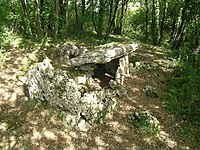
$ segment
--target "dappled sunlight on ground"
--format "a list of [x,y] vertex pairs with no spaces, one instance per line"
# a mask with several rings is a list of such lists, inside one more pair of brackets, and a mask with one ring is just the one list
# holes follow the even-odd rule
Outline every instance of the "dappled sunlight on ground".
[[[145,70],[134,72],[126,80],[125,85],[127,89],[127,94],[121,98],[117,99],[117,105],[113,113],[101,124],[96,124],[86,132],[81,132],[72,127],[70,127],[64,122],[58,116],[60,110],[39,104],[32,101],[28,101],[23,92],[23,87],[21,82],[17,81],[16,74],[20,66],[22,58],[26,55],[31,55],[15,49],[11,50],[11,59],[8,65],[1,70],[0,75],[0,149],[26,149],[35,150],[58,149],[81,150],[131,150],[149,150],[160,149],[164,150],[177,149],[189,149],[179,135],[180,126],[175,123],[176,122],[175,118],[168,113],[162,105],[163,90],[165,86],[161,81],[165,80],[165,78],[168,72],[145,71]],[[132,115],[136,110],[149,110],[152,115],[157,118],[160,123],[161,127],[160,135],[155,137],[153,136],[145,135],[136,128],[130,125],[127,121],[128,116]],[[159,51],[144,51],[140,50],[140,52],[135,52],[134,57],[140,60],[159,60],[164,54]],[[159,97],[160,98],[151,98],[146,96],[142,90],[147,85],[152,85],[155,89]]]

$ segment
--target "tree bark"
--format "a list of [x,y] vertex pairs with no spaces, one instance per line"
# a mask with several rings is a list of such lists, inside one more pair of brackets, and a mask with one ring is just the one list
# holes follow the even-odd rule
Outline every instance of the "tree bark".
[[186,12],[185,8],[182,8],[181,11],[181,15],[180,19],[178,23],[178,28],[174,38],[173,41],[172,47],[176,48],[180,47],[176,45],[181,45],[179,44],[180,42],[179,43],[180,39],[183,37],[183,32],[185,28],[184,21],[185,23],[185,12]]
[[173,21],[171,31],[170,38],[169,42],[171,43],[173,40],[176,32],[174,31],[176,31],[177,21],[178,15],[180,11],[180,7],[178,3],[176,2],[175,10],[173,14],[172,13],[173,19]]
[[40,41],[42,40],[42,34],[41,23],[39,9],[38,0],[34,0],[34,14],[35,20],[36,30],[37,36],[37,40]]
[[99,5],[98,19],[98,28],[97,26],[98,32],[97,33],[99,37],[102,37],[103,29],[103,24],[104,10],[104,1],[103,0],[99,0],[100,6]]
[[[114,24],[117,12],[119,5],[119,0],[115,0],[115,6],[114,11],[112,16],[112,8],[110,8],[110,12],[109,17],[108,27],[106,33],[106,35],[109,35],[112,30],[112,28]],[[112,5],[109,6],[112,7]],[[110,1],[113,2],[112,0]]]
[[160,26],[160,33],[159,44],[162,42],[163,38],[163,30],[165,22],[166,11],[167,9],[168,4],[167,0],[164,0],[164,6],[163,10],[161,23]]
[[112,18],[113,8],[113,0],[110,0],[109,11],[108,25],[107,27],[106,34],[107,35],[109,35],[110,31],[111,22]]
[[77,26],[77,30],[81,29],[79,27],[79,18],[78,13],[77,0],[74,1],[75,12],[76,22]]
[[83,30],[85,19],[85,8],[86,8],[85,4],[85,0],[81,0],[81,6],[82,4],[81,11],[81,16],[82,14],[81,18],[81,22],[80,26],[81,30]]
[[156,25],[156,8],[155,4],[156,4],[155,0],[152,0],[152,21],[151,28],[152,36],[153,44],[156,45],[157,44],[157,40]]
[[96,26],[95,19],[95,12],[94,11],[95,7],[94,0],[91,0],[92,10],[92,21],[94,28],[97,34],[98,33],[97,24]]
[[54,38],[57,39],[58,33],[59,22],[58,9],[59,5],[58,7],[59,3],[59,1],[58,0],[54,0],[54,13],[55,17],[54,24]]
[[65,36],[67,34],[68,20],[68,0],[59,0],[60,6],[60,13],[62,17],[63,21],[62,19],[63,23],[62,21],[62,27],[64,31]]
[[27,1],[25,0],[20,0],[21,2],[23,13],[23,15],[22,20],[25,31],[25,33],[27,33],[31,35],[32,35],[32,31],[30,23],[30,19],[27,8]]
[[121,35],[123,32],[123,28],[124,16],[126,8],[126,6],[128,2],[128,0],[122,0],[121,14],[120,18],[119,29],[119,33],[117,33]]
[[145,0],[145,5],[146,11],[145,12],[146,16],[145,20],[146,18],[145,27],[145,31],[146,41],[148,41],[148,11],[149,13],[148,6],[148,0]]

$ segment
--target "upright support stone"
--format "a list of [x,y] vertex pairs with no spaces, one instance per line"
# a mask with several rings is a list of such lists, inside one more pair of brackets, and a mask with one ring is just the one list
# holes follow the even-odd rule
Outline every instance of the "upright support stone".
[[125,76],[128,76],[129,74],[129,62],[128,55],[125,56],[119,59],[119,66],[116,73],[116,82],[122,85],[124,84],[124,80]]

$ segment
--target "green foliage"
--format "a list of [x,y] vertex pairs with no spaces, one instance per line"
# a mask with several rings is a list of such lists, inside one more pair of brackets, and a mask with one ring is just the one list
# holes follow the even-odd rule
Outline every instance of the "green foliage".
[[2,67],[2,66],[5,62],[6,61],[10,59],[10,53],[8,52],[4,49],[0,48],[0,67]]
[[200,113],[200,85],[199,87],[200,81],[200,72],[199,65],[195,66],[189,65],[189,63],[187,60],[184,65],[180,66],[177,66],[177,67],[169,78],[168,83],[169,83],[165,93],[164,102],[164,104],[168,110],[174,114],[183,121],[182,122],[183,134],[188,138],[192,139],[192,141],[198,143],[200,142],[198,137],[200,132],[200,117],[199,119]]
[[144,9],[140,9],[138,10],[133,12],[129,12],[128,17],[127,25],[128,23],[126,30],[128,32],[126,32],[129,36],[137,38],[142,38],[144,36],[145,32],[145,13]]
[[200,124],[200,117],[199,119],[200,111],[200,89],[199,85],[200,81],[200,71],[199,69],[187,64],[183,64],[185,65],[177,68],[172,75],[169,80],[169,85],[166,91],[165,100],[165,105],[167,106],[168,110],[174,113],[178,116],[189,121],[191,121],[196,124],[196,123]]
[[21,44],[22,38],[16,34],[13,30],[8,28],[4,28],[0,34],[0,44],[1,42],[0,48],[5,47],[3,48],[8,47],[19,47],[20,42]]
[[158,125],[152,126],[150,122],[152,122],[152,118],[144,112],[143,111],[139,111],[141,112],[138,112],[138,116],[135,115],[135,113],[132,117],[131,115],[127,120],[127,122],[133,126],[134,126],[141,129],[147,133],[152,135],[156,135],[160,133],[160,126]]

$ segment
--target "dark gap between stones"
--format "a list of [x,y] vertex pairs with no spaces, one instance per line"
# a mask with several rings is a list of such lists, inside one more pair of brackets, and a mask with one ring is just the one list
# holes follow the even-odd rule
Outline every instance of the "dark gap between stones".
[[119,58],[117,59],[115,59],[105,64],[98,64],[96,65],[96,69],[94,69],[94,76],[93,74],[92,78],[95,79],[97,78],[99,81],[100,79],[100,81],[99,85],[103,88],[109,86],[109,81],[112,80],[110,79],[115,80],[115,76],[119,65]]

